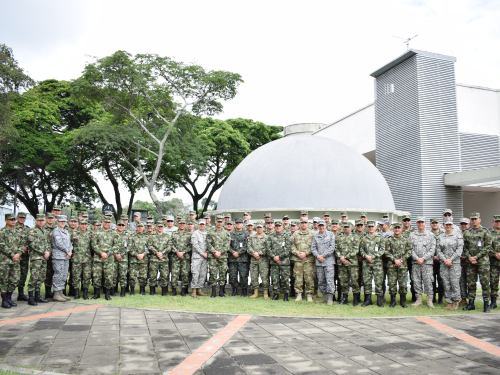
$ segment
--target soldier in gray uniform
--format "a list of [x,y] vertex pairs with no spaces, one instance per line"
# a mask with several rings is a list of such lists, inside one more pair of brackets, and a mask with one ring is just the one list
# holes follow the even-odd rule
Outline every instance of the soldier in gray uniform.
[[136,224],[141,221],[141,213],[139,212],[135,212],[133,216],[135,222],[129,223],[129,225],[133,232],[137,231],[136,230]]
[[192,252],[191,264],[192,280],[192,297],[195,298],[199,295],[202,296],[207,296],[201,292],[201,290],[206,279],[208,268],[208,259],[207,240],[206,242],[207,235],[205,228],[206,223],[204,218],[198,221],[198,228],[192,235],[191,239],[193,251]]
[[461,273],[460,256],[462,255],[464,242],[461,233],[453,233],[453,220],[449,217],[444,219],[445,232],[440,235],[437,239],[437,255],[440,261],[440,273],[444,286],[444,290],[446,301],[448,304],[445,309],[454,311],[458,310],[460,299],[460,277]]
[[54,301],[61,302],[65,302],[71,298],[64,296],[62,292],[65,287],[69,268],[69,260],[72,254],[73,248],[68,231],[64,228],[67,222],[67,219],[65,215],[59,215],[57,218],[57,226],[52,232],[52,266],[54,271],[53,284],[54,298],[53,296]]
[[334,272],[335,258],[334,254],[335,248],[335,235],[330,231],[326,231],[326,224],[325,220],[319,220],[318,225],[319,231],[314,235],[311,246],[311,251],[315,258],[316,271],[318,279],[319,288],[323,296],[323,300],[330,306],[333,304],[333,296],[335,293]]

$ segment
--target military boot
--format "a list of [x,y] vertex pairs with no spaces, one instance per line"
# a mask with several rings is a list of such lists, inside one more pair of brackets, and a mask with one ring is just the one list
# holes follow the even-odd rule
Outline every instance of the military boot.
[[338,304],[347,305],[348,303],[348,294],[343,294],[342,297],[341,303]]
[[362,303],[362,307],[367,307],[365,306],[373,305],[372,298],[371,299],[371,294],[365,294],[365,299],[363,305]]
[[20,287],[18,289],[18,294],[17,301],[27,301],[30,299],[24,293],[24,288]]
[[383,302],[384,302],[384,298],[383,295],[377,295],[377,306],[382,308],[384,307]]
[[[167,296],[167,287],[161,287],[161,296]],[[176,294],[175,295],[173,291],[171,295],[171,296],[175,296]],[[176,289],[173,290],[176,291]]]
[[83,288],[83,298],[84,300],[88,300],[89,299],[88,296],[88,288]]
[[68,296],[72,297],[70,296],[73,296],[74,298],[75,294],[75,288],[72,286],[70,286],[69,289]]
[[111,286],[110,292],[110,296],[112,297],[116,297],[116,293],[117,287],[116,289],[114,285],[112,288]]
[[48,303],[49,301],[45,299],[44,300],[41,296],[40,290],[36,291],[35,291],[34,295],[35,293],[34,301],[38,303]]
[[127,287],[122,286],[121,288],[120,297],[125,297],[126,293]]
[[436,294],[435,292],[432,296],[432,303],[436,303]]
[[197,298],[196,288],[192,288],[192,292],[191,295],[193,298]]
[[183,287],[182,289],[181,287],[181,297],[185,297],[186,296],[188,292],[188,288],[187,287]]
[[416,302],[417,301],[417,297],[416,292],[412,292],[412,302]]
[[150,289],[150,295],[154,295],[157,293],[155,291],[155,287],[151,286]]
[[263,297],[266,301],[269,297],[269,293],[267,289],[264,289],[263,293],[264,295]]
[[432,309],[434,309],[435,308],[433,303],[433,299],[434,300],[436,299],[430,298],[429,294],[427,297],[427,306]]
[[438,304],[443,305],[444,303],[443,304],[443,299],[444,295],[441,293],[439,294],[438,295]]
[[475,300],[474,298],[470,298],[469,301],[468,305],[461,310],[466,311],[476,310],[475,309],[474,300]]
[[275,293],[272,298],[272,300],[279,300],[279,294]]
[[391,294],[390,308],[394,308],[396,304],[396,294]]
[[414,303],[410,306],[415,307],[422,306],[423,304],[422,300],[422,296],[423,295],[419,294],[415,297],[417,297],[415,303]]
[[46,284],[45,289],[45,299],[53,298],[54,294],[52,293],[50,285],[48,288]]
[[110,294],[111,292],[111,288],[104,288],[105,300],[109,300],[107,301],[111,300]]
[[80,299],[80,292],[79,288],[74,288],[74,298],[75,300]]
[[247,288],[242,288],[242,292],[241,297],[246,297],[247,295]]
[[302,300],[302,293],[298,293],[297,292],[295,301],[297,302]]
[[2,293],[1,294],[2,303],[1,307],[4,308],[11,308],[10,304],[8,303],[8,299],[7,294],[8,293],[4,292]]
[[234,287],[233,286],[232,293],[230,295],[231,297],[239,295],[238,294],[238,289]]
[[497,306],[496,301],[497,297],[491,297],[490,309],[495,309]]
[[[172,290],[171,296],[175,296],[177,295],[177,291],[176,287],[173,287]],[[166,291],[166,288],[165,289]]]
[[219,297],[225,298],[223,297],[225,297],[225,293],[224,286],[219,286]]
[[450,307],[449,310],[452,311],[457,311],[459,307],[459,302],[460,302],[458,299],[457,301],[453,301],[453,302]]
[[288,293],[284,293],[284,296],[283,301],[287,301],[288,302],[289,301],[289,297]]
[[489,313],[490,311],[490,306],[489,301],[485,300],[483,300],[484,302],[483,312],[485,313]]
[[332,306],[333,304],[333,294],[327,294],[326,297],[327,295],[327,300],[326,302],[327,306]]
[[459,306],[466,306],[467,304],[467,300],[466,298],[462,298],[460,302],[459,301]]
[[406,294],[400,294],[400,304],[402,308],[407,308],[407,306],[405,302],[406,302]]
[[140,286],[140,290],[139,294],[145,296],[146,294],[145,290],[145,286]]
[[96,288],[95,286],[94,290],[94,294],[92,298],[90,298],[95,300],[100,298],[100,288]]
[[342,293],[339,287],[338,293],[338,297],[337,299],[339,302],[340,303],[342,299]]
[[[322,295],[322,299],[319,301],[314,302],[317,304],[327,303],[329,296],[329,295],[325,293],[325,294]],[[332,302],[333,300],[333,294],[332,296]]]
[[289,297],[296,297],[296,293],[294,287],[294,285],[291,285],[291,291],[289,295]]
[[201,288],[198,288],[196,291],[197,295],[202,297],[206,297],[208,296],[204,293],[203,293]]
[[253,299],[259,298],[258,297],[259,293],[259,289],[254,289],[254,291],[253,295],[248,298]]
[[32,291],[28,291],[28,296],[29,294],[28,301],[28,305],[36,306],[37,304],[37,303],[34,299],[34,292]]
[[57,302],[66,302],[66,300],[63,295],[62,292],[63,291],[55,291],[54,294],[53,300]]
[[313,295],[309,294],[307,294],[307,302],[313,302]]
[[210,297],[211,298],[216,298],[216,286],[212,285],[212,293]]
[[360,301],[360,293],[353,293],[353,306],[358,306]]
[[130,296],[135,295],[135,285],[131,285],[133,286],[129,286],[130,290],[130,295],[132,295]]
[[9,292],[8,295],[8,303],[9,303],[11,307],[15,307],[18,305],[12,301],[12,296],[13,292]]

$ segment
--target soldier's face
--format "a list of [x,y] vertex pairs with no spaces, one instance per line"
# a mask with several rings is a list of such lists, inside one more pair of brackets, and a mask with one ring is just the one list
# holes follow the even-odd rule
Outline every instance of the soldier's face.
[[236,229],[239,231],[243,228],[243,223],[239,223],[239,222],[235,224]]
[[223,226],[224,222],[222,221],[217,221],[216,223],[216,227],[219,231]]
[[254,227],[251,225],[247,225],[249,226],[246,226],[248,232],[251,233],[253,232]]
[[198,223],[198,228],[201,232],[202,231],[205,229],[205,225],[204,223],[200,223],[199,225]]
[[343,230],[346,235],[350,234],[351,230],[351,227],[349,226],[345,227],[343,227]]
[[470,225],[467,223],[460,223],[461,230],[464,231],[468,229],[469,229]]
[[410,228],[411,224],[411,220],[407,219],[406,219],[404,220],[403,221],[403,225],[405,229],[406,229]]
[[70,228],[74,230],[75,229],[76,229],[78,223],[76,222],[78,221],[70,221],[69,224]]
[[143,226],[137,226],[136,229],[137,233],[142,234],[144,230],[145,227]]
[[56,218],[47,218],[46,221],[47,224],[52,225],[54,223],[55,219]]
[[431,223],[431,226],[432,230],[436,231],[437,230],[439,229],[439,223]]
[[89,223],[80,223],[79,226],[79,228],[82,232],[87,230],[88,224]]
[[102,225],[104,229],[109,229],[111,225],[111,223],[109,222],[103,222]]
[[275,230],[277,234],[280,234],[283,230],[283,226],[279,225],[275,225]]
[[191,220],[195,220],[196,216],[195,214],[190,214],[189,216]]
[[348,216],[341,216],[341,221],[347,221],[348,220]]
[[327,222],[330,221],[330,216],[328,216],[324,215],[323,219]]
[[36,220],[36,224],[38,227],[42,227],[45,223],[45,220]]
[[493,221],[493,225],[494,229],[498,231],[499,229],[500,231],[500,221]]
[[63,229],[66,224],[66,221],[58,221],[57,223],[60,228]]
[[251,219],[251,215],[244,214],[246,215],[242,216],[244,217],[244,220],[250,220]]
[[317,222],[313,222],[313,227],[316,229],[318,229],[318,223]]
[[447,234],[450,234],[451,233],[453,228],[453,224],[445,224],[444,226]]
[[356,224],[356,229],[358,233],[362,233],[364,229],[364,225],[360,224],[358,224],[357,226]]
[[61,214],[62,211],[60,210],[54,210],[56,209],[52,210],[52,212],[56,217]]
[[194,230],[194,224],[187,224],[187,227],[188,231],[193,232]]
[[471,224],[473,228],[478,228],[480,226],[481,220],[480,218],[472,218],[474,219],[470,219]]
[[308,227],[308,222],[300,222],[300,225],[299,223],[301,230],[305,231]]
[[340,225],[336,223],[334,224],[332,224],[332,230],[337,231],[340,227]]
[[398,226],[397,226],[393,228],[393,231],[396,236],[397,236],[401,235],[402,231],[402,228]]
[[296,225],[292,225],[291,227],[291,231],[294,232],[297,230],[298,230],[298,226]]
[[[186,227],[186,224],[184,223],[180,223],[179,225],[179,229],[182,231],[184,231]],[[163,232],[163,229],[162,230]]]
[[163,232],[164,228],[163,226],[160,226],[156,227],[156,229],[157,233],[161,235]]
[[206,223],[206,225],[209,225],[211,221],[211,220],[208,216],[206,219],[205,217]]
[[371,226],[371,225],[367,227],[368,229],[369,234],[372,235],[375,233],[376,229],[376,227],[375,226]]
[[419,231],[422,232],[424,231],[426,226],[426,222],[422,221],[417,221],[417,223],[416,224]]
[[172,220],[167,220],[166,223],[167,223],[167,227],[170,229],[173,228],[174,224],[174,221]]
[[258,235],[262,235],[264,228],[260,226],[259,225],[256,229],[256,231]]
[[319,231],[321,233],[325,233],[326,229],[326,226],[324,225],[318,225]]
[[232,231],[233,227],[233,225],[229,224],[228,225],[227,223],[226,228],[228,231]]
[[17,217],[17,220],[18,224],[25,224],[23,223],[27,220],[26,219],[25,217]]
[[123,233],[124,229],[125,229],[125,225],[123,224],[117,224],[117,231],[119,234]]

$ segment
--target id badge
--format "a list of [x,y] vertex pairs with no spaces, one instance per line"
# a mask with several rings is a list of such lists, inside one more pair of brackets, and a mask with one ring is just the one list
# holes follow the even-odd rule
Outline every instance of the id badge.
[[241,247],[242,249],[243,245],[240,241],[240,249]]
[[374,251],[377,252],[378,252],[378,245],[375,245]]
[[285,241],[282,242],[282,247],[285,247]]
[[125,239],[123,246],[126,248],[127,246],[127,242]]
[[480,247],[482,246],[482,244],[481,240],[478,240],[478,242],[477,246]]

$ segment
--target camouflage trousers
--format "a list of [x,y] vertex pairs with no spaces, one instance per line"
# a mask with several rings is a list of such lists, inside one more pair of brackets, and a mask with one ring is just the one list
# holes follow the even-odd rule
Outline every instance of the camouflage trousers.
[[389,293],[392,295],[398,293],[398,284],[399,286],[399,294],[407,294],[408,270],[404,262],[401,267],[397,267],[393,265],[389,266],[388,271],[388,275]]
[[121,287],[125,287],[127,285],[129,268],[128,261],[117,261],[115,265],[115,270],[113,280],[113,285],[117,285],[118,283]]
[[339,281],[342,294],[349,294],[349,285],[351,285],[353,293],[360,293],[359,277],[358,272],[359,274],[359,268],[357,264],[354,266],[346,266],[342,264],[338,264],[339,274]]
[[208,269],[208,259],[193,259],[191,263],[191,268],[192,278],[191,287],[196,289],[199,288],[203,288],[205,282]]
[[259,289],[259,275],[262,281],[262,285],[264,290],[269,289],[269,260],[267,257],[261,256],[259,260],[252,257],[250,262],[250,266],[251,286],[253,290]]
[[52,260],[52,267],[54,271],[53,282],[53,288],[54,292],[56,291],[60,291],[65,289],[68,276],[69,266],[69,259],[65,259],[61,260],[57,259],[58,260]]
[[314,294],[315,282],[316,270],[315,261],[312,259],[308,259],[305,261],[294,261],[294,274],[295,282],[294,284],[295,288],[295,292],[298,294],[303,292],[305,283],[305,288],[306,294]]
[[451,303],[455,301],[459,301],[461,297],[460,285],[461,267],[459,259],[458,261],[454,261],[450,267],[446,266],[444,262],[440,262],[440,272],[443,284],[444,293],[446,302]]
[[115,262],[107,261],[109,262],[94,262],[92,269],[92,277],[93,281],[94,289],[103,287],[106,288],[110,288],[114,286],[113,281],[113,277],[115,266]]
[[482,287],[483,300],[489,301],[490,297],[490,265],[488,264],[476,265],[469,263],[467,271],[468,291],[468,298],[473,299],[476,297],[476,290],[477,280],[479,276],[480,283]]
[[19,262],[15,262],[14,264],[0,264],[0,289],[2,293],[9,292],[13,292],[17,286],[19,282],[20,273],[20,269]]
[[44,260],[30,260],[30,278],[28,284],[28,291],[32,292],[36,291],[40,291],[40,289],[44,282],[46,274],[47,261],[43,259]]
[[129,285],[133,288],[136,284],[136,279],[137,279],[139,286],[143,287],[147,286],[148,276],[148,263],[145,262],[141,263],[129,263]]
[[[221,286],[225,285],[226,279],[226,275],[228,268],[227,258],[220,259],[214,258],[209,258],[209,262],[210,282],[212,286]],[[237,280],[236,283],[237,285]]]
[[335,294],[335,283],[334,279],[335,269],[333,263],[332,265],[322,266],[316,267],[316,271],[318,280],[319,289],[322,295],[329,294]]
[[[278,295],[280,291],[280,286],[283,293],[290,294],[290,265],[271,265],[270,271],[273,287],[273,292]],[[295,262],[295,267],[296,267],[298,262]]]
[[44,283],[45,284],[46,290],[52,288],[54,272],[52,264],[52,259],[50,256],[47,260],[46,275]]
[[249,264],[248,262],[231,262],[228,267],[229,271],[229,281],[233,288],[238,288],[238,274],[239,274],[241,286],[243,288],[248,288],[248,284]]
[[467,272],[468,262],[466,261],[461,263],[461,273],[460,282],[461,298],[465,300],[468,296],[467,277]]
[[89,288],[92,278],[92,262],[80,263],[76,263],[72,262],[72,275],[71,282],[74,288],[78,288],[82,287],[83,288]]
[[181,278],[181,288],[188,288],[189,284],[189,276],[191,265],[191,258],[186,258],[186,254],[184,254],[184,258],[182,260],[176,256],[173,259],[171,270],[171,278],[172,288],[177,288],[179,277]]
[[157,285],[157,278],[159,272],[159,286],[163,288],[164,287],[168,287],[169,277],[170,272],[169,271],[169,263],[167,258],[165,262],[149,262],[149,284],[151,288]]
[[20,277],[18,287],[20,288],[24,288],[26,283],[28,273],[29,269],[29,257],[28,253],[23,253],[23,254],[20,259]]
[[434,294],[439,293],[439,294],[443,294],[445,292],[444,287],[442,276],[441,277],[440,270],[442,269],[440,265],[441,261],[437,262],[434,262],[433,267],[433,290]]
[[424,264],[420,265],[413,262],[412,269],[412,275],[414,283],[415,290],[415,294],[420,295],[424,293],[427,295],[433,295],[434,291],[433,290],[433,264]]
[[384,280],[384,274],[383,267],[382,263],[369,263],[367,260],[363,265],[364,292],[364,294],[372,294],[372,280],[374,281],[375,287],[375,295],[382,295],[383,293],[382,288],[382,284]]
[[490,277],[491,293],[491,297],[496,297],[496,299],[499,295],[499,286],[500,268],[500,264],[490,264]]

